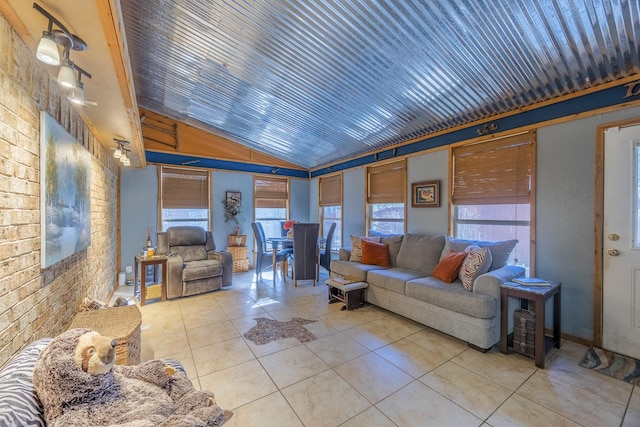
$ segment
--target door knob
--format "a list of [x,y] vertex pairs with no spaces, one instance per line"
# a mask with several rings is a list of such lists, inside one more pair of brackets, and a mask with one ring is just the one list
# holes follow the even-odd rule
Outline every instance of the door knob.
[[614,233],[608,235],[608,239],[611,241],[615,241],[619,240],[619,235]]
[[611,256],[618,256],[619,254],[618,250],[614,249],[610,249],[609,251],[608,249],[608,254]]

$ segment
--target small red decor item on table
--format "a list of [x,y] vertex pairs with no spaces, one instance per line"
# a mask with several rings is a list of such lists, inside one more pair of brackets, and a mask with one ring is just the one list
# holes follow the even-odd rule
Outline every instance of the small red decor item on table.
[[293,220],[289,220],[284,223],[283,228],[286,230],[290,230],[294,227],[292,226],[298,222],[299,221]]

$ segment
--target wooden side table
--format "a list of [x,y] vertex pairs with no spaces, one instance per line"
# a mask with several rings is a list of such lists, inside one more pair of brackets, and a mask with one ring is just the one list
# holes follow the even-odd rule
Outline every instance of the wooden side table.
[[553,335],[552,342],[554,347],[560,348],[561,314],[561,282],[550,282],[552,286],[524,286],[510,282],[506,282],[501,287],[501,330],[500,351],[506,355],[509,349],[508,336],[508,297],[514,297],[526,300],[533,303],[533,310],[535,313],[535,342],[534,346],[535,366],[540,368],[544,368],[545,345],[545,301],[552,296],[554,297],[553,330]]
[[[140,302],[142,306],[146,304],[146,299],[153,299],[158,297],[150,295],[152,291],[156,286],[159,287],[161,301],[166,301],[167,266],[167,256],[159,255],[155,255],[150,257],[144,256],[134,256],[134,295],[140,295]],[[162,271],[162,277],[161,282],[147,287],[146,280],[146,266],[149,265],[160,266]],[[140,269],[140,281],[138,284],[138,272]]]

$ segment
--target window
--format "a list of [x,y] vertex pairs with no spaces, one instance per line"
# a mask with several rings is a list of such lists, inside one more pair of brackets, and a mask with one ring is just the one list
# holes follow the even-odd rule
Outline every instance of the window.
[[260,222],[264,230],[266,237],[281,237],[282,223],[288,219],[288,179],[284,178],[260,177],[254,177],[254,193],[255,221]]
[[531,248],[532,234],[531,213],[533,206],[532,170],[534,150],[534,133],[527,133],[495,140],[457,147],[453,148],[453,190],[452,194],[454,237],[466,239],[496,241],[516,238],[519,242],[511,255],[509,263],[521,265],[530,270],[532,263]]
[[367,194],[368,216],[368,228],[385,234],[402,234],[405,230],[404,217],[405,219],[406,172],[405,161],[403,160],[376,166],[367,167]]
[[160,185],[161,225],[162,231],[166,231],[169,226],[179,225],[200,226],[206,230],[210,229],[210,176],[209,171],[192,169],[161,166],[159,170],[160,176]]
[[319,196],[320,214],[322,230],[321,231],[323,236],[326,236],[332,223],[336,222],[336,226],[332,241],[331,248],[336,252],[342,245],[342,175],[338,174],[328,177],[322,177],[319,181]]

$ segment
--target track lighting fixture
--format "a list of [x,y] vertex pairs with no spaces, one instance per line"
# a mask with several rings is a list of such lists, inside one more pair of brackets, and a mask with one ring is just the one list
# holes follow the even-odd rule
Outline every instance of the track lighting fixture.
[[[83,51],[87,49],[86,43],[80,38],[72,33],[56,18],[47,11],[34,2],[32,7],[48,19],[48,26],[46,31],[44,31],[36,52],[36,57],[41,61],[50,65],[60,65],[61,63],[58,46],[63,47],[63,55],[62,64],[58,72],[57,81],[63,88],[70,89],[69,99],[76,104],[85,105],[84,94],[84,89],[81,80],[82,73],[90,79],[91,75],[73,63],[70,59],[70,50]],[[76,81],[75,74],[76,69],[78,72],[78,78]],[[53,29],[54,23],[59,29]]]
[[113,138],[117,145],[117,147],[114,152],[114,158],[118,158],[121,162],[123,166],[130,166],[130,160],[128,154],[131,151],[125,148],[129,143],[129,141]]

